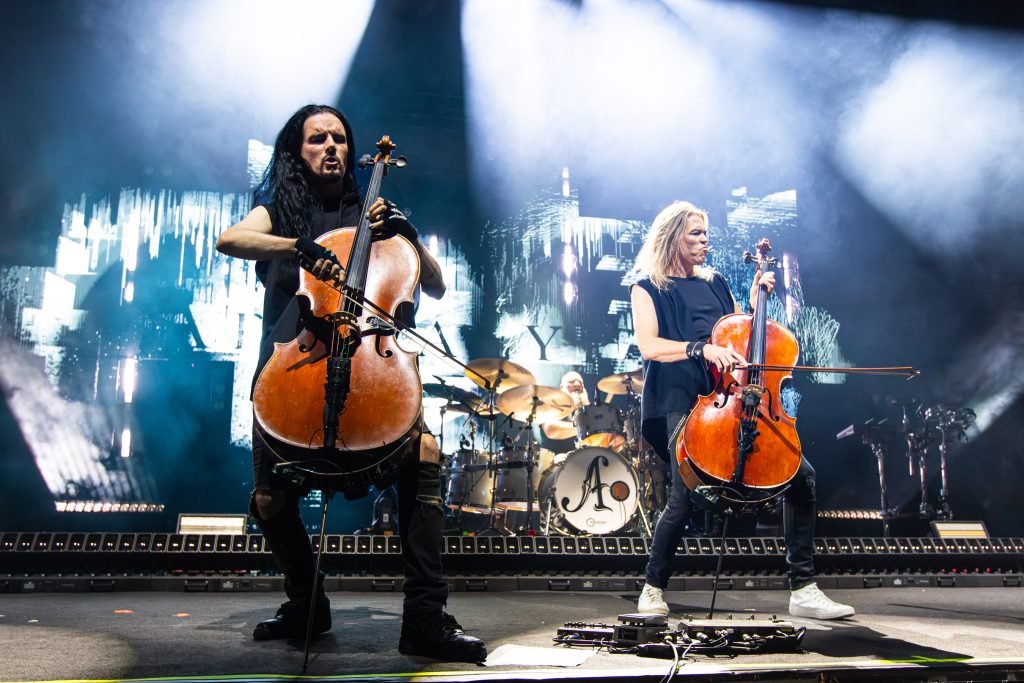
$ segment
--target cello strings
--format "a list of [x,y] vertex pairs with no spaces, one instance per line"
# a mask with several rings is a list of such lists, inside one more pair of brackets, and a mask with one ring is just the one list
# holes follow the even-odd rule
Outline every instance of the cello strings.
[[349,293],[347,287],[343,284],[336,285],[331,283],[324,282],[324,284],[339,292],[343,300],[347,300],[356,305],[366,305],[382,318],[381,322],[397,334],[403,334],[414,339],[422,344],[422,348],[430,349],[438,359],[454,364],[461,369],[476,376],[489,388],[490,382],[484,377],[454,356],[448,353],[420,334],[412,327],[394,318],[392,314],[365,297],[358,298]]

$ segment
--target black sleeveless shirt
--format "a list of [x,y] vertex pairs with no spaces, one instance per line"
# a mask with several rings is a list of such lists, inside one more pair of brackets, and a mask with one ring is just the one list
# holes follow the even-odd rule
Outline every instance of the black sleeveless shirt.
[[[648,279],[639,280],[634,286],[641,286],[652,298],[657,316],[659,337],[676,341],[707,341],[715,322],[724,315],[736,311],[732,296],[725,278],[716,271],[710,281],[695,277],[686,278],[672,277],[670,286],[665,290],[660,290]],[[642,421],[665,416],[673,412],[689,412],[698,395],[707,393],[712,389],[710,376],[703,361],[685,360],[669,363],[650,360],[643,362],[644,384],[641,401]]]

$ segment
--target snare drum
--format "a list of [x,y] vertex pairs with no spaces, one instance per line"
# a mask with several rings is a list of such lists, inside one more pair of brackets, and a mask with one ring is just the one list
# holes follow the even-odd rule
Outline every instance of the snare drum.
[[484,451],[465,449],[461,449],[453,456],[449,474],[445,502],[449,508],[472,514],[490,514],[493,483],[493,472],[488,469],[488,453]]
[[[524,511],[528,510],[527,467],[528,449],[523,447],[502,450],[498,456],[497,477],[495,493],[495,507],[510,510]],[[537,459],[534,463],[532,477],[534,502],[533,508],[539,511],[538,494],[543,473],[551,467],[554,456],[554,452],[540,447],[537,451]]]
[[635,470],[627,460],[618,454],[603,448],[587,447],[569,453],[563,462],[546,473],[541,484],[541,500],[544,505],[552,504],[553,521],[567,533],[608,534],[620,531],[630,523],[637,512],[639,503],[639,483]]
[[599,405],[590,405],[579,408],[572,417],[578,436],[578,445],[605,448],[618,452],[624,447],[626,440],[622,417],[619,411],[615,406],[606,403]]

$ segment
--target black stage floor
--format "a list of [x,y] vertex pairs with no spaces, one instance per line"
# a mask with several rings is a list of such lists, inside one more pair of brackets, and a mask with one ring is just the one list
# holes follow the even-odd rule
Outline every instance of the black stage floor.
[[[192,680],[278,680],[302,675],[302,645],[296,642],[255,642],[250,638],[254,623],[270,615],[282,597],[278,592],[204,593],[141,592],[0,594],[0,681],[115,680],[159,677]],[[1024,588],[903,587],[829,591],[834,598],[856,606],[857,616],[837,622],[791,619],[807,629],[800,652],[689,657],[677,673],[688,680],[945,680],[1024,680]],[[397,653],[401,605],[400,593],[331,592],[335,629],[314,641],[307,678],[339,680],[495,680],[616,679],[661,680],[673,662],[585,648],[590,657],[575,666],[538,665],[546,657],[561,657],[582,651],[552,644],[556,629],[568,621],[616,623],[617,615],[634,611],[636,594],[513,591],[498,593],[453,592],[448,606],[470,633],[486,640],[492,653],[506,654],[508,664],[493,666],[415,661]],[[716,616],[786,616],[787,591],[750,591],[719,592]],[[674,627],[680,615],[705,616],[710,598],[709,591],[667,592]]]

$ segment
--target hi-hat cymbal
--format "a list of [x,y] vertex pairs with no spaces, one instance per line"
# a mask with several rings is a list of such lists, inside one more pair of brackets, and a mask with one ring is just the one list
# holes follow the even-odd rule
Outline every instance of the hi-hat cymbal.
[[447,399],[449,409],[459,410],[459,405],[464,406],[463,412],[472,411],[472,407],[480,400],[478,396],[469,391],[453,385],[437,383],[423,383],[422,388],[424,393],[430,396],[440,398]]
[[499,393],[514,387],[531,384],[535,382],[533,374],[525,368],[509,360],[501,358],[481,358],[469,362],[465,373],[468,378],[481,387],[495,389]]
[[527,384],[510,389],[497,397],[497,407],[503,414],[512,416],[521,421],[528,421],[530,413],[535,410],[534,421],[538,423],[545,423],[560,420],[570,413],[573,406],[572,400],[567,393],[557,388],[531,384]]
[[[487,405],[483,398],[467,390],[447,384],[426,383],[422,385],[424,393],[431,397],[438,396],[430,402],[430,406],[436,408],[443,404],[446,410],[479,417],[492,419],[502,412],[492,405]],[[428,404],[425,398],[424,405]]]
[[641,393],[644,383],[642,370],[637,370],[632,372],[613,374],[605,377],[598,381],[597,386],[600,391],[613,395],[624,395],[628,393],[630,388],[633,393]]

